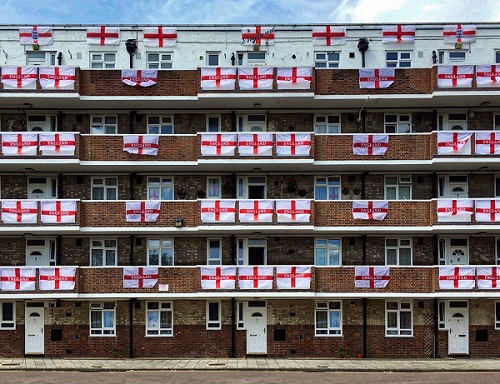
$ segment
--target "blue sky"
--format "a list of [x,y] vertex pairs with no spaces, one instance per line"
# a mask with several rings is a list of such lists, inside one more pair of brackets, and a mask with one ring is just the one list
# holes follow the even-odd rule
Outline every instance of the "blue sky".
[[42,25],[47,24],[159,24],[163,25],[184,24],[269,24],[346,23],[433,22],[477,22],[500,21],[500,8],[498,0],[0,0],[0,24]]

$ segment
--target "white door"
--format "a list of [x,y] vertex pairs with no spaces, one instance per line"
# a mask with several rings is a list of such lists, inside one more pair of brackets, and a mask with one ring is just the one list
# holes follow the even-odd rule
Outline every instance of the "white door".
[[451,246],[450,249],[449,265],[467,265],[468,263],[468,254],[467,256],[468,248],[466,247],[459,247],[461,246],[455,247]]
[[449,334],[448,343],[448,354],[469,354],[469,343],[468,320],[468,310],[465,308],[460,309],[454,308],[450,308],[450,316],[448,319]]
[[37,132],[41,132],[45,131],[47,132],[51,131],[55,131],[56,127],[56,116],[40,115],[27,115],[27,131]]
[[55,240],[43,239],[27,239],[26,244],[26,266],[47,266],[51,265],[51,261],[55,263]]
[[238,131],[243,132],[265,132],[267,124],[266,123],[266,115],[262,114],[253,114],[251,115],[247,115],[239,116],[238,121]]
[[28,199],[53,199],[57,198],[57,179],[54,177],[29,177],[27,186],[28,190]]
[[39,307],[26,307],[25,318],[25,354],[44,354],[44,310],[43,306]]
[[267,313],[266,308],[249,308],[249,313],[247,333],[247,354],[267,354]]

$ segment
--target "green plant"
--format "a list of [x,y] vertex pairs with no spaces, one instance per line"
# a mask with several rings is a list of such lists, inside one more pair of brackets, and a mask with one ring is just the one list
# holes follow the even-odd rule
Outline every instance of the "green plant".
[[344,358],[350,358],[354,356],[354,352],[349,348],[345,347],[339,347],[338,349],[338,353],[339,357]]
[[112,356],[115,358],[122,358],[126,357],[126,353],[124,349],[118,349],[114,347],[112,350]]

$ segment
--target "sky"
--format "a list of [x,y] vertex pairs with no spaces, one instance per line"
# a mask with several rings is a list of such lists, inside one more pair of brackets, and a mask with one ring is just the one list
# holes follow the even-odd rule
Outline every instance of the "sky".
[[141,24],[164,25],[199,24],[261,24],[273,25],[277,24],[342,23],[371,23],[452,22],[456,23],[475,22],[500,22],[500,0],[40,0],[0,0],[0,24],[42,25],[47,24]]

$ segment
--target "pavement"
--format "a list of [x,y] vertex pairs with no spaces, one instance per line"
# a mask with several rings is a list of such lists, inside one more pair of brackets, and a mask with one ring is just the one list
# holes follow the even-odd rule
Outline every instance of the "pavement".
[[143,371],[193,371],[197,370],[210,371],[220,370],[225,371],[255,371],[259,370],[270,371],[298,371],[323,372],[327,371],[356,372],[446,372],[495,371],[500,372],[500,358],[453,358],[421,359],[303,359],[261,357],[209,359],[162,359],[158,358],[150,359],[86,359],[33,357],[24,358],[0,359],[0,371],[59,371],[106,372]]

